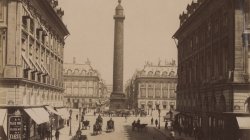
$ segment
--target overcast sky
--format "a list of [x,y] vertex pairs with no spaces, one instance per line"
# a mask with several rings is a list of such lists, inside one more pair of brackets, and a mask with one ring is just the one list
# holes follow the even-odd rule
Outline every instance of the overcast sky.
[[[168,60],[177,59],[177,50],[174,41],[171,37],[178,28],[179,26],[179,14],[183,12],[191,0],[122,0],[122,5],[124,8],[124,12],[126,17],[124,23],[124,84],[132,76],[136,69],[142,69],[146,61],[157,63],[160,58],[163,61]],[[63,20],[67,26],[70,32],[70,36],[66,40],[64,62],[72,62],[74,56],[76,59],[76,63],[84,63],[88,57],[93,67],[98,70],[101,75],[101,78],[108,84],[112,84],[113,60],[114,34],[114,22],[113,17],[118,0],[59,0],[59,5],[64,10],[65,14]]]

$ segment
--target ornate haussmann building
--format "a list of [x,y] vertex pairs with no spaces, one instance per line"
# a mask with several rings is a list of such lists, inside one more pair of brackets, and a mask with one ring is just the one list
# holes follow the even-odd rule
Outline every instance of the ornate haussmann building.
[[97,70],[93,69],[89,60],[87,60],[84,64],[76,63],[74,58],[73,63],[64,63],[64,85],[65,89],[64,94],[65,102],[65,106],[73,108],[78,108],[95,109],[99,109],[104,105],[102,104],[106,99],[107,101],[106,93],[107,95],[107,88],[105,84],[101,78],[100,75]]
[[63,65],[64,37],[70,34],[63,22],[62,17],[64,13],[61,8],[57,7],[59,1],[53,0],[14,0],[10,1],[6,0],[1,0],[0,3],[0,105],[38,105],[49,104],[55,106],[63,106]]
[[[0,3],[0,115],[0,137],[3,139],[27,139],[32,140],[45,138],[45,130],[57,129],[63,127],[64,123],[64,120],[68,119],[67,114],[65,117],[57,112],[51,107],[44,105],[50,105],[56,107],[63,107],[63,93],[64,89],[63,84],[63,54],[65,37],[70,34],[62,20],[62,17],[64,13],[61,8],[58,8],[58,0],[1,0]],[[64,109],[65,115],[68,112]]]
[[246,139],[250,137],[249,132],[247,135],[245,132],[250,129],[249,110],[250,112],[250,85],[249,81],[250,65],[249,45],[250,21],[250,0],[199,0],[187,6],[186,11],[180,15],[180,26],[173,37],[178,40],[178,76],[177,99],[177,109],[181,112],[182,116],[179,121],[186,127],[201,127],[204,136],[203,140],[213,140],[217,139],[224,140],[231,140]]
[[165,64],[160,64],[160,61],[158,65],[155,65],[147,62],[142,70],[137,70],[133,77],[126,85],[125,91],[128,99],[127,103],[129,109],[140,109],[145,111],[150,112],[154,109],[158,109],[165,110],[175,109],[176,105],[176,96],[177,74],[177,66],[174,61],[171,62],[165,62]]

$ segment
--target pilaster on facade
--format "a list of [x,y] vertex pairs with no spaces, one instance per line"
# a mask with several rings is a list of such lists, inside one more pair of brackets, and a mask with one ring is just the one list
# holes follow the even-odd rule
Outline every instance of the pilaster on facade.
[[[43,88],[47,88],[49,90],[54,90],[58,94],[63,91],[62,85],[58,79],[63,76],[57,72],[55,82],[50,81],[54,75],[47,70],[46,60],[45,56],[50,53],[47,53],[48,47],[45,43],[43,39],[45,36],[41,32],[45,33],[46,31],[47,34],[52,32],[52,31],[48,29],[54,27],[60,30],[53,31],[53,35],[54,37],[56,33],[56,35],[59,39],[55,41],[63,42],[65,36],[69,34],[67,29],[62,21],[55,18],[51,18],[50,14],[54,15],[58,14],[54,11],[49,14],[43,11],[44,10],[43,6],[50,7],[49,1],[42,1],[34,0],[27,4],[26,1],[22,1],[18,0],[14,1],[0,0],[0,10],[1,14],[4,18],[1,17],[0,30],[3,31],[3,25],[5,26],[6,36],[4,41],[1,34],[0,57],[0,62],[1,66],[0,71],[0,87],[3,86],[6,92],[13,92],[9,89],[11,89],[12,84],[9,83],[13,83],[18,86],[13,95],[16,100],[13,104],[18,105],[27,104],[27,105],[39,103],[39,99],[44,100],[40,96],[40,92]],[[36,90],[27,90],[30,93],[26,93],[26,90],[21,93],[22,87],[27,86],[28,85],[30,87],[35,86]],[[13,101],[13,97],[8,95],[4,97],[6,101],[0,104],[7,104]],[[23,97],[27,94],[31,94],[34,96],[28,96],[27,102],[23,101]],[[55,65],[59,65],[58,63],[63,62],[56,57],[55,60],[57,61]],[[62,45],[56,45],[55,48],[58,48],[63,51]],[[44,19],[49,19],[48,22],[40,22]],[[55,67],[55,71],[60,71],[59,67]],[[1,52],[2,44],[4,44],[3,50],[6,50]],[[56,102],[60,102],[58,99]]]

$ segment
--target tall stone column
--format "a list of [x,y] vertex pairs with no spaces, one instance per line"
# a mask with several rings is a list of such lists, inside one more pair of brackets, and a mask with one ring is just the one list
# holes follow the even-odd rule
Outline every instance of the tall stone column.
[[123,43],[124,27],[123,22],[125,18],[124,14],[123,13],[123,8],[121,5],[121,0],[118,0],[118,5],[116,8],[116,13],[114,16],[115,23],[114,36],[114,51],[113,70],[113,90],[111,94],[110,101],[110,109],[112,110],[125,108],[125,95],[123,91]]

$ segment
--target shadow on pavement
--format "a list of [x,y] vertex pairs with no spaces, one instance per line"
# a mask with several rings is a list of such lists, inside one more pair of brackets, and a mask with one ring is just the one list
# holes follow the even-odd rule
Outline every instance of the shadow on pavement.
[[125,132],[123,132],[127,134],[127,136],[128,140],[166,140],[166,138],[161,134],[157,131],[156,132],[152,126],[150,126],[144,127],[146,128],[138,131],[137,129],[136,129],[132,131],[132,129],[131,125],[125,125],[124,127]]

